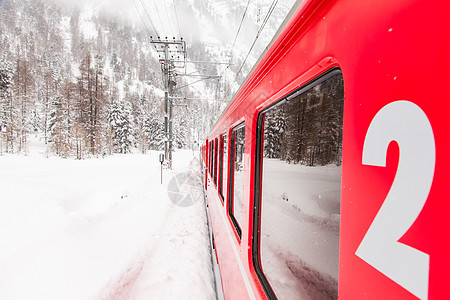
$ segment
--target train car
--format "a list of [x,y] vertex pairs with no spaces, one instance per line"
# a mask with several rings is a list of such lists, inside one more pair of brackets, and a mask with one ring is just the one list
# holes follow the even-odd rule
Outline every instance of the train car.
[[206,182],[205,186],[216,253],[225,299],[449,299],[450,241],[448,237],[450,204],[447,194],[450,164],[447,154],[450,141],[448,118],[450,103],[446,88],[450,66],[450,2],[442,0],[377,1],[373,0],[306,0],[296,4],[277,34],[208,136],[202,151]]

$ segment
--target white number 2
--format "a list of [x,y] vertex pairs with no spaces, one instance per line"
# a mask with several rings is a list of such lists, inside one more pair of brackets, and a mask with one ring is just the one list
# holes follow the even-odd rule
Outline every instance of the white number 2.
[[399,148],[399,161],[396,175],[390,190],[384,202],[369,228],[357,250],[356,255],[398,284],[420,299],[427,299],[428,295],[429,269],[429,255],[398,241],[414,223],[425,204],[432,184],[434,173],[436,156],[434,134],[430,123],[426,115],[420,107],[410,101],[395,101],[383,107],[376,115],[372,121],[367,132],[364,144],[362,162],[365,165],[385,167],[386,163],[387,149],[391,141],[397,141]]

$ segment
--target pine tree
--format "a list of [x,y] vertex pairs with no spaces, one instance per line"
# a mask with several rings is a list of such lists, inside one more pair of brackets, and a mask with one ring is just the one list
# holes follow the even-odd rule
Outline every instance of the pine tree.
[[174,130],[173,131],[173,135],[174,147],[180,149],[186,149],[188,145],[188,130],[187,123],[186,119],[184,115],[178,115],[173,121],[173,126]]
[[113,143],[115,152],[125,154],[131,152],[132,140],[132,130],[130,120],[130,113],[126,106],[123,102],[113,102],[108,118],[110,126],[113,136]]
[[[10,65],[8,76],[0,74],[0,128],[1,136],[0,151],[17,152],[26,152],[27,137],[31,132],[37,136],[42,135],[43,141],[48,141],[49,150],[61,156],[75,154],[79,159],[104,153],[118,152],[117,144],[112,150],[114,133],[111,128],[108,117],[110,105],[120,99],[132,104],[131,111],[128,104],[124,106],[124,111],[128,111],[129,128],[132,133],[127,140],[136,140],[135,146],[141,145],[141,149],[160,148],[163,140],[160,112],[150,115],[151,111],[156,108],[159,99],[153,92],[155,88],[162,88],[160,77],[160,63],[149,50],[146,35],[114,19],[102,17],[101,13],[90,20],[95,24],[99,38],[95,41],[86,40],[80,28],[81,9],[77,6],[65,7],[56,2],[41,0],[26,1],[4,0],[0,12],[0,51],[3,61]],[[187,127],[191,126],[187,118],[178,132],[175,128],[180,125],[174,124],[174,135],[180,148],[186,144],[190,138]],[[141,105],[136,105],[145,94],[145,108]],[[132,145],[123,147],[126,153]],[[198,127],[205,131],[205,127],[198,123]],[[201,52],[206,54],[200,43]],[[149,128],[144,129],[145,121]],[[122,86],[124,93],[120,93]]]
[[268,158],[281,158],[281,147],[283,135],[286,128],[286,124],[284,112],[282,107],[277,107],[272,110],[266,114],[265,126],[264,127],[265,131],[264,136],[264,156]]
[[145,133],[148,140],[149,150],[162,150],[164,147],[164,138],[165,140],[164,131],[164,125],[161,117],[154,110],[144,119],[143,132]]
[[5,150],[9,152],[12,141],[13,136],[12,135],[13,120],[12,111],[12,97],[13,75],[13,69],[10,63],[5,60],[7,59],[3,58],[0,62],[0,135],[0,154]]

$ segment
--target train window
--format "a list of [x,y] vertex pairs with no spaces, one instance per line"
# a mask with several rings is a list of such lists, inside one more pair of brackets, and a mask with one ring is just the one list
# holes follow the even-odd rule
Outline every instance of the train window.
[[231,141],[231,158],[232,162],[230,163],[229,204],[229,213],[238,234],[241,238],[241,227],[243,216],[243,201],[244,179],[244,156],[245,134],[244,122],[232,130]]
[[227,178],[228,163],[227,162],[227,151],[226,147],[227,145],[226,134],[222,134],[220,138],[220,156],[219,160],[220,160],[219,182],[219,190],[222,200],[224,200],[226,196]]
[[213,138],[212,145],[212,161],[211,165],[212,163],[211,172],[212,179],[214,182],[214,172],[215,164],[214,160],[215,154],[215,142]]
[[214,159],[215,155],[215,141],[213,138],[212,145],[212,149],[213,153],[212,158],[212,169],[211,174],[213,182],[214,182],[214,175],[215,163]]
[[214,142],[215,146],[214,144],[214,182],[216,185],[217,187],[217,177],[218,165],[217,167],[218,161],[218,139],[216,138]]
[[340,222],[340,199],[344,90],[342,73],[338,70],[334,70],[299,90],[260,114],[258,121],[259,127],[257,149],[259,156],[257,160],[257,177],[255,205],[256,224],[260,224],[259,233],[256,225],[253,235],[256,240],[254,246],[255,267],[269,298],[290,299],[337,299],[338,291],[339,236]]
[[210,142],[211,148],[211,153],[210,162],[211,160],[210,165],[211,163],[210,172],[211,177],[213,173],[213,165],[214,149],[214,142],[212,141]]
[[214,140],[212,140],[211,143],[211,155],[210,162],[211,160],[210,165],[211,163],[210,173],[211,177],[213,177],[213,173],[214,161]]
[[210,141],[209,146],[210,151],[209,154],[210,152],[209,159],[209,172],[211,176],[212,173],[212,165],[213,159],[212,161],[213,153],[212,141]]

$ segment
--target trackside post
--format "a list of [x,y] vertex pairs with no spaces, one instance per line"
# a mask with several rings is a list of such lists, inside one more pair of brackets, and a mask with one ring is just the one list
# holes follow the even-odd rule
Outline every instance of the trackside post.
[[163,182],[163,166],[164,158],[164,154],[161,153],[159,156],[159,160],[161,167],[161,185]]

